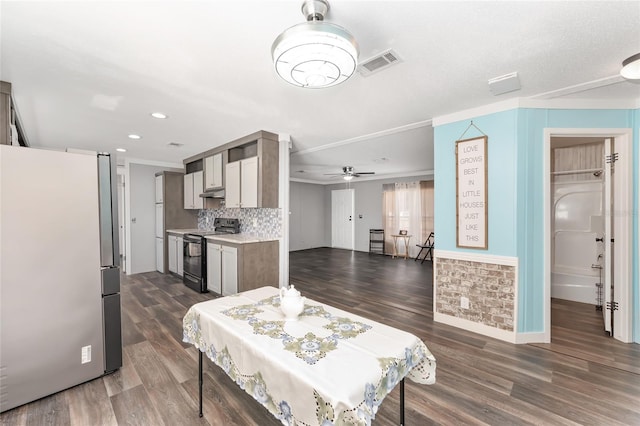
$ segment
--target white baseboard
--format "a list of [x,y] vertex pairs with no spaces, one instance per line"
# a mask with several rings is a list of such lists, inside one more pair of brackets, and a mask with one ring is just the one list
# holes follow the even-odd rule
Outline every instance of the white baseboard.
[[468,320],[440,313],[434,311],[434,322],[439,322],[469,331],[511,343],[516,343],[516,333],[512,331],[504,330],[478,323]]
[[551,343],[544,332],[531,332],[527,333],[516,333],[516,344],[539,343]]

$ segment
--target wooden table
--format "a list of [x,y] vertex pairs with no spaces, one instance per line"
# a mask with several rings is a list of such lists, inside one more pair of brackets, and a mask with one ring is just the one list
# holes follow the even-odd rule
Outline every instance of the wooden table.
[[184,341],[193,344],[199,349],[199,409],[202,417],[202,371],[203,353],[230,376],[234,381],[284,424],[321,425],[325,423],[367,425],[374,418],[380,404],[396,385],[400,383],[400,422],[404,425],[404,377],[419,383],[430,384],[435,382],[435,359],[421,340],[411,334],[308,299],[303,312],[296,321],[285,321],[279,306],[279,290],[271,286],[257,289],[192,305],[183,320]]
[[404,241],[404,248],[405,246],[404,254],[404,258],[406,259],[408,258],[409,244],[410,240],[412,236],[408,235],[392,234],[391,237],[393,238],[394,242],[393,246],[394,250],[393,254],[392,255],[393,258],[403,255],[398,253],[398,239],[403,239]]

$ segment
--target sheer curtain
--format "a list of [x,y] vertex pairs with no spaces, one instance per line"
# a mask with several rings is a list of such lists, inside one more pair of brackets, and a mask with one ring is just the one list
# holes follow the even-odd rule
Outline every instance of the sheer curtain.
[[[414,258],[419,250],[415,245],[424,241],[423,234],[423,219],[420,182],[401,182],[403,183],[387,184],[383,185],[383,202],[385,238],[385,253],[393,253],[393,239],[389,236],[393,234],[398,234],[400,230],[406,230],[412,237],[409,243],[409,255]],[[403,249],[399,241],[399,249],[402,253]]]
[[420,244],[425,242],[430,233],[434,231],[434,181],[420,181],[420,194],[421,202],[422,220],[421,239]]

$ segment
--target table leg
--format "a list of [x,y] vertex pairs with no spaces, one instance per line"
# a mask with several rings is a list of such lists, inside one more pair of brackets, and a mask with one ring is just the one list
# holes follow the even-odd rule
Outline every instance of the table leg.
[[203,407],[202,409],[203,403],[202,399],[203,381],[203,352],[199,350],[198,349],[199,355],[199,417],[203,417]]
[[404,426],[405,425],[404,406],[404,383],[405,385],[404,378],[403,378],[400,383],[400,426]]

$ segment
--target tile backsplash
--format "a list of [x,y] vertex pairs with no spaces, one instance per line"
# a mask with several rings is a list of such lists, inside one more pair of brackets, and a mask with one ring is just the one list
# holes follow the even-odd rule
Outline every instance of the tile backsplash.
[[218,217],[233,218],[239,219],[240,223],[240,232],[243,233],[255,234],[264,237],[270,237],[277,238],[281,237],[282,220],[281,209],[273,208],[260,208],[250,209],[228,208],[222,208],[216,209],[200,210],[198,214],[198,228],[205,230],[214,230],[214,219]]

